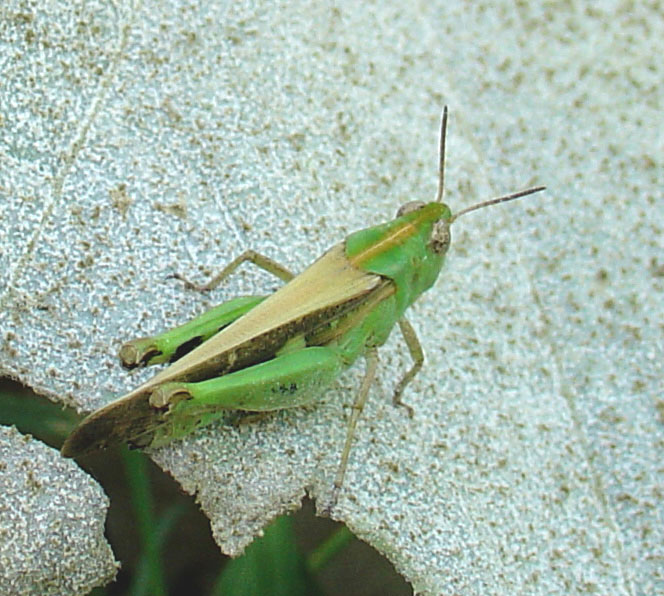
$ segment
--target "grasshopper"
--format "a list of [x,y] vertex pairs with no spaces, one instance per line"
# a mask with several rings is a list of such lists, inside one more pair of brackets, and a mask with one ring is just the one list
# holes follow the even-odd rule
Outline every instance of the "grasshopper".
[[479,203],[453,214],[443,201],[447,106],[442,114],[439,149],[438,189],[435,202],[409,202],[400,207],[394,220],[353,233],[334,246],[297,277],[289,270],[255,251],[245,251],[200,290],[212,290],[246,260],[288,282],[272,295],[235,298],[212,309],[188,323],[157,336],[134,340],[122,345],[119,355],[125,369],[167,362],[171,365],[136,389],[88,415],[69,436],[62,447],[62,455],[71,457],[126,441],[136,447],[156,447],[223,416],[229,410],[263,412],[309,404],[362,354],[366,360],[366,370],[348,421],[345,443],[334,481],[333,503],[342,487],[355,429],[377,370],[379,347],[386,342],[395,323],[399,326],[413,363],[397,384],[392,401],[412,415],[414,410],[400,400],[404,390],[423,366],[424,355],[416,333],[403,314],[437,280],[451,241],[450,226],[461,216],[478,209],[542,191],[545,187],[534,187]]

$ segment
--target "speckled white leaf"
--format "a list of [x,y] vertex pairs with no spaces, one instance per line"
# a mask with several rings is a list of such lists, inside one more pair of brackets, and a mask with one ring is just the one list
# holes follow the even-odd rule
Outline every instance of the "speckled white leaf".
[[73,462],[64,460],[57,451],[9,427],[0,427],[0,594],[41,595],[86,594],[94,587],[106,584],[116,575],[117,567],[111,549],[103,535],[108,499],[96,482]]

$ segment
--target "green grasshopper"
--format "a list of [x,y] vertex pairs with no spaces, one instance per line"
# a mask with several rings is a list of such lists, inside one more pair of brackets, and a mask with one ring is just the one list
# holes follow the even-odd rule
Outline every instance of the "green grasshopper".
[[335,245],[298,276],[270,259],[251,250],[241,254],[200,290],[214,288],[246,260],[288,282],[272,295],[235,298],[216,307],[188,323],[157,336],[130,341],[122,346],[119,356],[125,369],[167,362],[171,365],[135,390],[88,415],[71,434],[62,446],[62,454],[68,458],[125,441],[137,447],[156,447],[223,416],[227,410],[263,412],[309,404],[362,354],[366,358],[366,370],[348,422],[345,443],[335,478],[333,503],[341,488],[357,422],[363,408],[378,365],[378,347],[385,343],[394,325],[398,324],[413,362],[396,386],[392,401],[412,415],[412,409],[401,401],[401,394],[422,367],[424,356],[416,333],[404,316],[406,309],[436,282],[451,241],[450,227],[459,217],[480,208],[522,197],[545,189],[536,187],[486,201],[452,214],[443,199],[447,106],[441,120],[438,193],[434,202],[410,202],[403,205],[392,221],[352,233],[342,242]]

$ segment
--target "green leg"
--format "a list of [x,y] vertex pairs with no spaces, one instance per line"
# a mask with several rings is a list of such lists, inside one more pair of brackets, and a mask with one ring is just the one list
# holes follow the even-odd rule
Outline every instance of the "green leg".
[[182,325],[155,336],[136,339],[126,343],[121,348],[119,354],[122,365],[127,369],[174,361],[186,354],[263,301],[267,296],[249,296],[232,299],[207,311],[198,317]]
[[424,354],[422,348],[415,331],[409,322],[405,318],[401,318],[398,323],[412,359],[413,359],[413,364],[403,377],[398,384],[393,396],[393,405],[404,407],[407,411],[409,416],[412,418],[414,414],[413,408],[402,401],[401,396],[406,387],[416,375],[422,367],[424,360]]
[[157,446],[171,439],[186,435],[196,427],[205,425],[222,416],[228,410],[242,410],[254,412],[262,412],[303,405],[311,402],[321,395],[324,389],[333,382],[346,365],[334,349],[317,346],[285,354],[268,361],[219,377],[195,383],[172,382],[161,385],[149,397],[150,406],[164,412],[164,426],[156,431],[152,446]]
[[[128,369],[162,363],[175,361],[208,339],[220,330],[250,310],[266,298],[261,296],[236,298],[211,309],[202,315],[183,325],[157,336],[137,339],[126,343],[121,347],[119,354],[122,365]],[[178,274],[171,276],[184,282],[187,287],[205,292],[214,288],[237,269],[246,260],[286,281],[290,281],[294,276],[290,271],[278,263],[252,250],[247,250],[231,262],[216,276],[205,285],[199,286],[188,281]]]

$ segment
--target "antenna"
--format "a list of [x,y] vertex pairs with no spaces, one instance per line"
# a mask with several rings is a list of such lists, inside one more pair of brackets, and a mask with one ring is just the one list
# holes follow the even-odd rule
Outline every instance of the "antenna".
[[473,205],[458,212],[451,217],[449,221],[450,225],[452,223],[461,216],[478,209],[497,204],[513,200],[545,190],[546,186],[538,186],[499,197]]
[[445,147],[447,123],[448,107],[444,106],[441,124],[439,152],[439,181],[436,202],[442,202],[444,191],[444,176],[445,154]]
[[[497,204],[513,200],[545,190],[546,186],[538,186],[509,194],[476,204],[464,209],[453,215],[449,221],[450,224],[463,215],[475,210]],[[448,109],[447,104],[443,110],[440,133],[439,150],[439,177],[438,188],[435,202],[442,202],[444,191],[444,176],[445,162]]]

